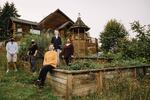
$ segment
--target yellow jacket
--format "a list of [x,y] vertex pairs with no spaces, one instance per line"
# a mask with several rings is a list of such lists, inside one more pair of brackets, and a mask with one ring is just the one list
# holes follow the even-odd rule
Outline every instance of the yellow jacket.
[[44,65],[45,66],[46,65],[50,65],[54,67],[58,66],[57,65],[57,52],[55,51],[47,51],[44,56],[43,66]]

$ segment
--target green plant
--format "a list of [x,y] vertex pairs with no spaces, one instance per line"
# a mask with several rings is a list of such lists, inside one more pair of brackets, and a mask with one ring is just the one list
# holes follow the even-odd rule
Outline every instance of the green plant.
[[78,60],[74,61],[70,66],[60,66],[60,68],[70,70],[86,70],[99,68],[103,67],[103,66],[96,63],[90,60]]
[[30,72],[23,69],[22,66],[18,65],[18,70],[19,71],[15,72],[12,70],[7,74],[5,73],[6,69],[6,52],[4,51],[0,51],[0,56],[1,54],[0,61],[0,93],[0,100],[59,100],[59,97],[57,97],[52,94],[51,87],[46,83],[44,88],[41,90],[38,88],[34,86],[33,81],[34,80],[37,78],[37,74],[36,76],[33,76]]
[[120,40],[125,39],[128,34],[128,33],[125,28],[124,25],[119,22],[115,19],[110,19],[112,20],[108,21],[105,27],[103,32],[101,32],[100,37],[101,49],[105,52],[110,52],[108,51],[115,52],[116,52],[116,51],[118,48],[118,46],[120,42]]
[[44,52],[48,49],[48,45],[50,44],[50,38],[48,38],[44,36],[40,35],[41,36],[37,35],[27,35],[21,39],[20,43],[19,54],[18,54],[21,59],[25,59],[25,58],[27,54],[28,48],[31,43],[31,41],[33,38],[36,42],[38,46],[38,57],[40,57],[40,58],[44,56]]
[[4,5],[0,12],[1,12],[0,19],[0,29],[1,27],[0,34],[1,32],[0,37],[3,38],[4,38],[12,36],[11,27],[10,25],[12,24],[10,20],[10,17],[15,17],[16,18],[21,16],[19,15],[14,3],[10,3],[7,1]]

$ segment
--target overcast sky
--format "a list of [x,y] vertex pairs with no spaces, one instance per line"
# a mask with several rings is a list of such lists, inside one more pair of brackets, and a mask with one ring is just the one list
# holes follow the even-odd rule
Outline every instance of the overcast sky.
[[49,14],[53,12],[58,8],[63,12],[70,18],[74,21],[76,21],[79,12],[81,14],[81,18],[84,22],[85,24],[91,28],[89,31],[91,36],[94,37],[98,38],[99,35],[102,30],[103,32],[104,27],[109,20],[114,18],[116,19],[125,26],[128,31],[130,32],[131,36],[134,36],[130,29],[130,23],[134,21],[135,20],[139,20],[142,25],[145,25],[150,24],[150,0],[0,0],[0,6],[3,7],[4,3],[7,1],[11,3],[12,2],[14,3],[18,11],[18,13],[22,16],[19,18],[23,19],[39,22],[45,17]]

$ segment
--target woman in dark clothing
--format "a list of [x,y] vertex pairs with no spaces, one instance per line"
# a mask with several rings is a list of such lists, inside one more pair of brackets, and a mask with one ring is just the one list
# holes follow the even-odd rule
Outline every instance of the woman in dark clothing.
[[74,48],[73,44],[72,44],[70,39],[67,39],[67,43],[65,44],[61,54],[62,54],[62,59],[63,57],[66,63],[66,65],[70,65],[68,64],[71,63],[71,59],[73,58]]

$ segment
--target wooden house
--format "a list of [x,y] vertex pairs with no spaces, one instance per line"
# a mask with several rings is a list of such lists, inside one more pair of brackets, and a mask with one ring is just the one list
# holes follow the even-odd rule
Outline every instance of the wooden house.
[[39,26],[41,30],[41,34],[43,34],[47,36],[49,36],[53,35],[55,29],[59,30],[60,36],[64,38],[71,37],[72,40],[74,45],[75,51],[74,49],[76,57],[86,56],[90,54],[94,54],[97,53],[98,48],[98,44],[97,39],[89,37],[88,31],[90,28],[82,21],[80,17],[78,17],[77,21],[74,23],[69,17],[64,14],[61,10],[57,9],[57,10],[50,14],[41,21],[38,25]]
[[60,33],[60,36],[65,37],[67,34],[68,29],[75,23],[68,17],[68,16],[64,14],[61,10],[57,9],[57,10],[47,16],[40,22],[38,23],[40,24],[38,24],[41,30],[41,33],[48,35],[49,35],[56,29],[58,29]]
[[10,32],[14,34],[12,35],[16,37],[17,36],[22,36],[29,33],[38,34],[40,34],[40,31],[38,27],[38,24],[39,23],[30,21],[17,18],[13,17],[10,17]]

